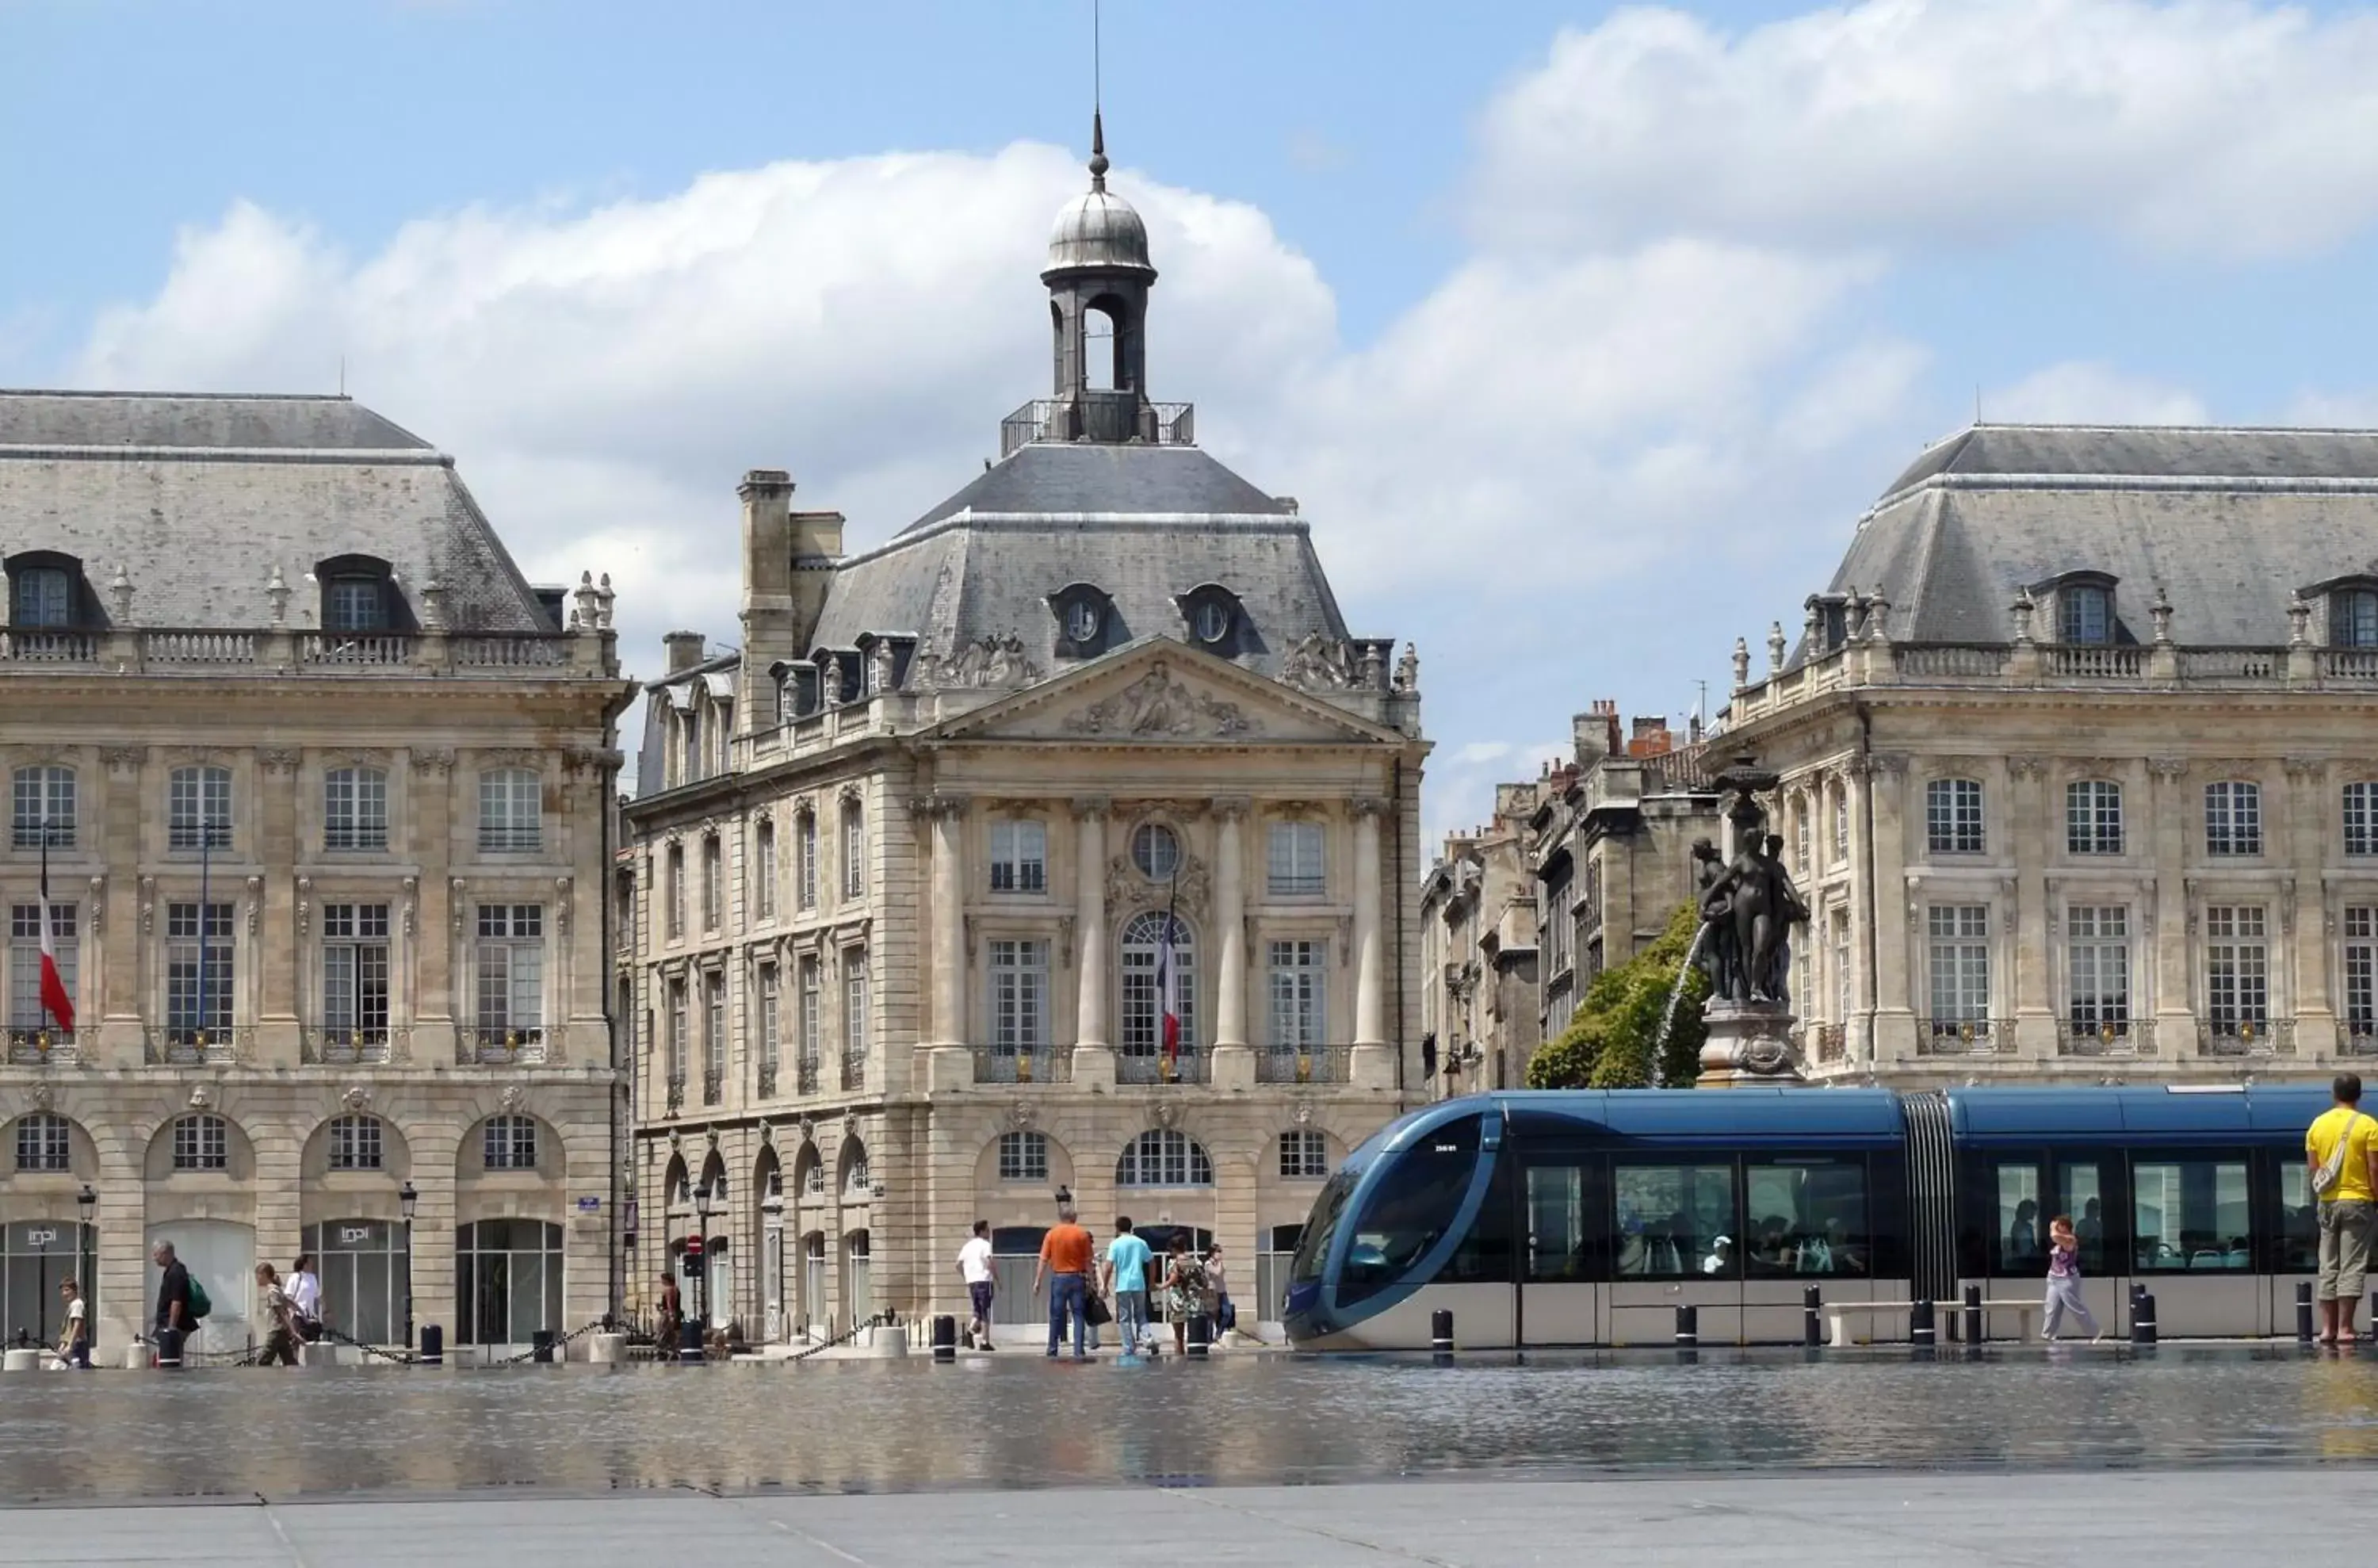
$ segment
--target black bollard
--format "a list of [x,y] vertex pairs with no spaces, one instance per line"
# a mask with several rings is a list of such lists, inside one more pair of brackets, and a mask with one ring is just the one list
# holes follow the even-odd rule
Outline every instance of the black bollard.
[[2315,1315],[2313,1297],[2314,1287],[2312,1282],[2299,1282],[2296,1288],[2296,1337],[2299,1343],[2311,1344],[2315,1337]]
[[680,1362],[700,1363],[705,1359],[705,1351],[702,1326],[698,1319],[688,1319],[681,1324],[678,1357]]
[[1983,1306],[1983,1294],[1980,1285],[1967,1285],[1964,1291],[1964,1337],[1967,1349],[1978,1348],[1984,1342],[1986,1335]]
[[1450,1358],[1455,1349],[1453,1314],[1449,1309],[1438,1309],[1431,1313],[1431,1348],[1439,1358]]
[[1201,1311],[1191,1316],[1186,1326],[1186,1354],[1190,1359],[1207,1359],[1209,1354],[1211,1335],[1211,1318]]
[[420,1333],[420,1345],[419,1360],[422,1364],[435,1366],[443,1365],[443,1330],[441,1325],[435,1323],[422,1325]]
[[950,1364],[955,1362],[957,1348],[957,1321],[952,1314],[936,1315],[932,1321],[931,1347],[932,1360],[938,1364]]
[[1698,1346],[1698,1309],[1694,1304],[1680,1304],[1675,1310],[1675,1344],[1679,1349],[1692,1349]]
[[2134,1346],[2152,1346],[2157,1343],[2157,1326],[2156,1319],[2156,1297],[2142,1288],[2134,1294],[2132,1305],[2132,1337]]
[[1820,1325],[1821,1292],[1820,1286],[1810,1285],[1804,1288],[1804,1345],[1812,1349],[1821,1345]]
[[1912,1305],[1910,1323],[1911,1343],[1917,1348],[1930,1348],[1936,1345],[1935,1304],[1928,1300],[1918,1300]]
[[555,1359],[555,1336],[552,1331],[542,1329],[533,1332],[532,1349],[532,1360],[537,1364],[552,1364]]

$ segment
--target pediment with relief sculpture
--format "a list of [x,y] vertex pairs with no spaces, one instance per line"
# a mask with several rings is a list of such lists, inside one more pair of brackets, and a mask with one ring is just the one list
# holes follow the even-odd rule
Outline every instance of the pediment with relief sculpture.
[[1301,694],[1279,683],[1183,646],[1162,645],[1099,662],[938,726],[927,733],[947,738],[1066,741],[1086,744],[1405,743],[1405,737]]

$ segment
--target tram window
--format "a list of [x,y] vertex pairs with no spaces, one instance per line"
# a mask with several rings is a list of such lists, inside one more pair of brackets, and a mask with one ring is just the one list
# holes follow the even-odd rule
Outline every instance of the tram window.
[[1341,1306],[1363,1300],[1402,1281],[1456,1223],[1479,1158],[1473,1148],[1464,1151],[1457,1139],[1426,1140],[1388,1158],[1351,1223],[1353,1229],[1339,1284],[1338,1299]]
[[1615,1171],[1618,1249],[1617,1273],[1623,1277],[1739,1277],[1741,1234],[1735,1204],[1732,1164],[1619,1164]]
[[[2058,1204],[2053,1212],[2072,1218],[2078,1246],[2079,1260],[2084,1275],[2095,1276],[2106,1272],[2106,1219],[2103,1178],[2099,1164],[2095,1161],[2059,1163],[2057,1176]],[[2039,1229],[2044,1247],[2048,1227],[2045,1220]]]
[[2318,1238],[2316,1205],[2305,1199],[2302,1165],[2291,1152],[2279,1155],[2277,1188],[2280,1213],[2278,1272],[2286,1273],[2316,1273],[2318,1270]]
[[1433,1279],[1435,1284],[1508,1284],[1512,1281],[1513,1240],[1512,1211],[1514,1159],[1499,1158],[1490,1176],[1487,1190],[1468,1231]]
[[1816,1157],[1747,1159],[1747,1231],[1742,1250],[1752,1275],[1823,1274],[1865,1276],[1871,1272],[1872,1246],[1868,1224],[1867,1175],[1863,1157]]
[[1598,1227],[1598,1206],[1591,1204],[1587,1170],[1576,1165],[1539,1164],[1529,1166],[1525,1176],[1527,1240],[1525,1278],[1531,1283],[1560,1283],[1591,1279],[1591,1233]]
[[2135,1162],[2132,1174],[2136,1267],[2141,1271],[2246,1271],[2252,1268],[2247,1167],[2245,1159],[2191,1158]]
[[2001,1161],[1996,1165],[1995,1183],[1997,1216],[1992,1251],[1997,1273],[2020,1275],[2045,1272],[2045,1236],[2048,1216],[2040,1211],[2041,1175],[2036,1161]]
[[1312,1214],[1294,1245],[1290,1277],[1292,1284],[1316,1282],[1322,1275],[1328,1246],[1361,1174],[1358,1169],[1341,1167],[1327,1183],[1317,1198]]

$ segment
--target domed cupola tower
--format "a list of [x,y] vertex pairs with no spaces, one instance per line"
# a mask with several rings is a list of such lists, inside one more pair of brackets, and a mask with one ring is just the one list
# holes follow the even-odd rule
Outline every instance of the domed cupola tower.
[[[1102,116],[1094,113],[1090,188],[1058,214],[1042,278],[1051,290],[1056,410],[1048,434],[1057,439],[1116,442],[1158,440],[1157,416],[1147,395],[1145,327],[1147,295],[1158,275],[1150,261],[1146,224],[1130,204],[1107,190]],[[1094,334],[1094,323],[1108,331]]]

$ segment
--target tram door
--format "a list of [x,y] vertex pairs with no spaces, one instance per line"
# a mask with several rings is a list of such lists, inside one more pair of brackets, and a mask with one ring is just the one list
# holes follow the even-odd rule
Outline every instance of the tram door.
[[1607,1344],[1610,1335],[1605,1292],[1598,1281],[1606,1249],[1603,1234],[1609,1207],[1607,1161],[1580,1151],[1531,1150],[1522,1166],[1518,1196],[1520,1242],[1517,1259],[1517,1342],[1523,1346],[1552,1347]]

